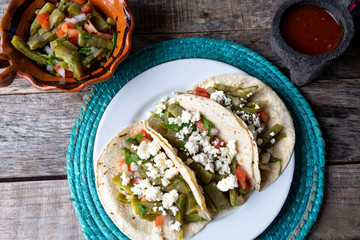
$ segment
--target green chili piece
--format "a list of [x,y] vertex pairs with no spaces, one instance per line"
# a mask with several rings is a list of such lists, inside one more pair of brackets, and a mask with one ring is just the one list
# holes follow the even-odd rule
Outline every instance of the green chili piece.
[[77,58],[73,55],[71,50],[64,46],[58,46],[54,48],[54,50],[56,57],[63,59],[69,66],[72,70],[75,78],[79,78],[83,75],[84,71],[82,64],[79,62],[78,58]]
[[234,158],[231,163],[230,165],[230,169],[232,174],[236,174],[235,173],[237,166],[237,162],[235,158]]
[[183,193],[189,193],[190,191],[190,189],[186,183],[182,178],[175,178],[172,182],[172,186],[173,184],[175,188],[178,192]]
[[232,207],[236,205],[237,194],[236,193],[236,189],[230,189],[229,192],[229,200]]
[[[257,110],[261,109],[262,107],[263,106],[261,101],[255,101],[253,102],[249,102],[245,104],[245,107],[252,108],[257,108]],[[259,107],[256,107],[257,106]]]
[[11,42],[16,49],[40,65],[46,65],[47,61],[46,59],[42,57],[34,51],[31,51],[24,40],[18,36],[16,35],[15,34]]
[[131,189],[133,186],[132,182],[127,185],[126,186],[122,185],[122,182],[121,173],[118,174],[112,179],[112,182],[119,186],[120,188],[129,194],[133,194],[131,190]]
[[228,85],[215,83],[213,87],[216,90],[226,92],[233,93],[237,92],[238,88],[237,87],[229,86]]
[[206,192],[204,192],[205,202],[208,209],[212,211],[216,211],[217,209],[217,208],[214,204],[210,197],[209,196]]
[[182,227],[184,223],[184,219],[186,204],[187,195],[183,193],[179,195],[178,200],[176,204],[176,207],[180,210],[176,213],[175,220],[181,223],[181,230],[177,232],[177,235],[178,239],[182,239],[184,232],[183,227]]
[[195,199],[192,193],[191,192],[187,194],[186,211],[186,215],[190,215],[198,212],[199,208],[200,208]]
[[201,217],[200,216],[198,213],[196,213],[189,215],[185,215],[184,218],[184,222],[188,223],[202,221],[204,220],[207,221]]
[[116,200],[124,203],[128,203],[130,202],[126,199],[126,195],[123,194],[119,192],[116,197]]
[[91,13],[90,14],[92,15],[91,22],[95,27],[98,31],[103,32],[105,32],[104,33],[109,31],[111,27],[110,25],[106,23],[106,22],[98,11],[92,6],[90,2],[86,3],[93,9]]
[[87,68],[91,67],[90,66],[95,64],[95,62],[98,62],[102,60],[105,56],[106,50],[104,49],[98,49],[92,54],[91,54],[84,59],[82,63]]
[[106,22],[108,24],[113,27],[117,26],[116,25],[116,23],[114,19],[110,17],[107,17]]
[[74,2],[75,3],[73,3],[69,6],[67,10],[68,12],[69,13],[73,15],[78,15],[82,13],[81,9],[83,6],[83,4]]
[[262,135],[263,142],[260,146],[261,149],[265,149],[268,144],[269,144],[271,139],[272,139],[281,131],[283,127],[281,125],[277,124],[276,124],[273,126],[265,132],[263,136]]
[[181,116],[182,114],[183,108],[174,103],[170,104],[168,108],[168,112],[169,112],[175,117]]
[[208,184],[210,181],[214,179],[215,175],[215,173],[212,173],[206,170],[205,169],[202,165],[196,162],[192,162],[189,166],[191,169],[195,171],[197,178],[199,178],[204,184]]
[[65,14],[58,9],[54,9],[50,16],[49,15],[49,20],[50,26],[52,29],[55,25],[56,26],[61,23],[64,19],[65,18]]
[[211,182],[211,183],[205,186],[204,187],[204,192],[206,192],[215,205],[219,210],[223,210],[228,208],[231,206],[229,202],[224,193],[220,191],[217,187],[215,182]]

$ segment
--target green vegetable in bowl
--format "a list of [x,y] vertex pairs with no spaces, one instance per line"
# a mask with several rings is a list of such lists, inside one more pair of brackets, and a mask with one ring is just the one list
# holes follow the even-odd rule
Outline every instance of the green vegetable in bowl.
[[110,57],[116,43],[116,23],[114,19],[102,16],[90,3],[85,0],[81,1],[77,0],[61,0],[56,4],[47,2],[43,7],[35,11],[36,16],[31,25],[29,34],[27,39],[15,35],[11,41],[14,47],[41,67],[45,68],[51,74],[65,78],[69,77],[80,78],[97,68],[103,65],[106,60]]

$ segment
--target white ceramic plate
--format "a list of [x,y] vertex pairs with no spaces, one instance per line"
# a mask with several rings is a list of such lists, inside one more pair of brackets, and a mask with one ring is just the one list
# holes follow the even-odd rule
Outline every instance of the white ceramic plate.
[[[159,103],[162,98],[174,96],[174,92],[184,92],[190,88],[193,84],[205,78],[220,74],[233,73],[246,73],[232,66],[218,61],[203,59],[185,59],[168,62],[158,65],[144,72],[137,76],[128,83],[117,93],[108,106],[103,115],[99,125],[95,139],[93,160],[94,158],[94,167],[102,150],[113,137],[124,128],[134,122],[148,118],[147,112],[154,110],[155,103]],[[272,222],[276,217],[280,211],[286,199],[290,189],[294,171],[295,160],[293,155],[289,165],[275,183],[262,192],[253,192],[244,204],[228,214],[215,219],[209,223],[206,227],[191,239],[253,239],[260,235]]]

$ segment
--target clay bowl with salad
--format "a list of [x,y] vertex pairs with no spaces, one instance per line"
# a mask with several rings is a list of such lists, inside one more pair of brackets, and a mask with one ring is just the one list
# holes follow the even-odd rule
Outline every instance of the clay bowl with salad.
[[1,42],[0,65],[7,68],[0,74],[0,87],[5,87],[12,83],[17,74],[26,79],[36,88],[42,90],[59,90],[69,92],[79,91],[90,83],[104,81],[112,76],[117,66],[130,53],[131,35],[134,25],[134,21],[125,0],[53,0],[49,1],[37,0],[11,0],[2,20],[0,28],[2,37]]

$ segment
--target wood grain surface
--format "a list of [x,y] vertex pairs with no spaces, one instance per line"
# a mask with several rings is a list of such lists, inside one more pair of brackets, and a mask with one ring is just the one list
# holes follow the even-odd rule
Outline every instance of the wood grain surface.
[[[66,179],[66,153],[69,135],[84,99],[94,85],[90,85],[78,93],[42,92],[34,88],[25,79],[17,78],[11,86],[0,89],[0,193],[0,239],[84,239],[81,234],[82,230],[73,210]],[[360,136],[360,43],[353,42],[344,54],[316,80],[299,89],[308,101],[318,120],[326,142],[327,157],[326,180],[324,203],[317,222],[308,239],[360,239],[360,152],[359,148]],[[282,63],[275,57],[269,45],[269,36],[272,19],[276,10],[283,0],[254,1],[250,0],[226,0],[222,1],[204,0],[129,0],[129,4],[135,19],[136,25],[133,37],[133,52],[153,44],[171,39],[190,37],[204,37],[220,39],[236,42],[257,52],[278,66],[284,73],[288,74]],[[0,16],[7,7],[9,0],[0,0]]]

